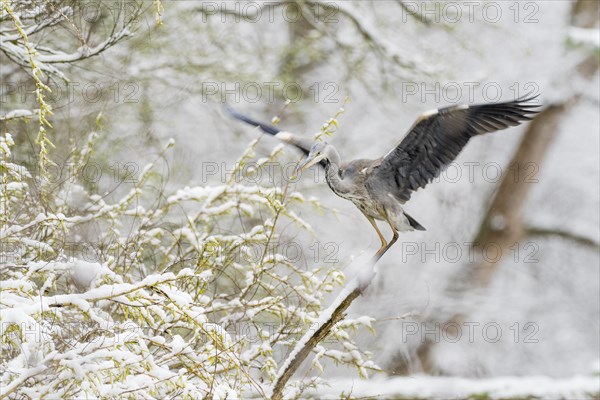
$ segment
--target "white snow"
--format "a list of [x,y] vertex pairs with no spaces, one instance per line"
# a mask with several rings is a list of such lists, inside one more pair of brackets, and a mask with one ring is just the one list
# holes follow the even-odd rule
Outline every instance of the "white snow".
[[597,48],[600,47],[600,30],[597,28],[583,28],[579,27],[571,26],[569,30],[569,36],[574,42],[582,44],[587,44],[593,46]]
[[400,397],[424,399],[462,399],[477,395],[486,395],[493,399],[520,397],[526,398],[532,396],[542,399],[554,400],[565,399],[584,399],[589,398],[590,394],[600,392],[600,377],[579,375],[565,378],[553,378],[545,376],[501,377],[478,379],[471,379],[456,377],[438,377],[418,375],[404,377],[384,378],[375,378],[367,380],[337,378],[328,380],[326,386],[305,392],[306,398],[323,399],[339,399],[342,391],[346,396],[350,395],[354,398],[379,398],[383,399]]
[[34,114],[35,113],[30,110],[26,109],[18,109],[8,112],[4,117],[3,115],[2,119],[9,119],[26,117],[30,117],[34,115]]
[[71,276],[74,282],[78,287],[83,288],[87,288],[91,287],[93,281],[97,278],[100,273],[105,267],[98,263],[94,263],[81,260],[78,260],[70,263],[67,268],[70,270]]

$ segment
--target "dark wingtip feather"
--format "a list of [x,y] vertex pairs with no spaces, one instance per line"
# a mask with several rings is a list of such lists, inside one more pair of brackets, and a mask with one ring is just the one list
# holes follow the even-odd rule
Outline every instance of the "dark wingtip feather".
[[532,101],[538,98],[541,94],[533,95],[529,93],[515,100],[513,104],[524,112],[528,114],[532,114],[539,113],[541,110],[532,110],[535,108],[543,107],[543,103],[535,104],[531,104]]
[[271,135],[275,135],[281,131],[279,129],[271,125],[257,121],[245,115],[238,112],[231,107],[228,103],[224,103],[224,108],[227,113],[233,117],[248,124],[260,128],[264,132]]
[[518,103],[524,102],[528,102],[537,98],[541,95],[540,94],[532,95],[532,92],[529,93],[524,95],[519,98],[518,98],[514,101]]

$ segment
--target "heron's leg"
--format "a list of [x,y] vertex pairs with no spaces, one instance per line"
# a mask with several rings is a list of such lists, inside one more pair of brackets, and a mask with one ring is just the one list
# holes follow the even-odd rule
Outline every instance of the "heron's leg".
[[395,244],[399,237],[399,233],[398,232],[392,224],[388,222],[391,228],[393,233],[393,237],[391,241],[389,243],[386,249],[386,251],[393,245]]
[[375,221],[372,217],[368,216],[365,213],[365,216],[369,221],[373,227],[376,231],[381,242],[381,246],[378,252],[382,250],[381,249],[385,248],[388,244],[377,226]]
[[387,251],[398,239],[399,235],[397,231],[392,224],[388,221],[387,221],[391,228],[393,233],[393,237],[389,243],[378,250],[379,251],[375,254],[374,259],[377,260],[383,256]]

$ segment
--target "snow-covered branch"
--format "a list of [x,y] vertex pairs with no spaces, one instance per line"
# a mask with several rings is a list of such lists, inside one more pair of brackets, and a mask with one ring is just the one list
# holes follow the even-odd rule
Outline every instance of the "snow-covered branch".
[[350,281],[337,296],[329,307],[322,312],[316,322],[317,329],[307,331],[301,339],[296,343],[294,348],[281,366],[275,382],[272,389],[270,398],[274,400],[281,400],[283,397],[283,391],[290,379],[308,356],[323,340],[331,334],[333,329],[345,318],[345,313],[355,299],[363,293],[372,281],[376,274],[376,263],[383,254],[377,254],[364,268],[360,269],[360,275]]
[[[277,229],[279,224],[296,224],[301,231],[308,228],[296,209],[317,204],[296,193],[271,185],[243,185],[233,179],[223,185],[184,188],[161,196],[164,201],[156,203],[149,186],[155,164],[151,164],[121,199],[111,204],[97,194],[87,194],[86,211],[73,215],[68,199],[51,198],[53,214],[43,209],[30,193],[34,179],[24,168],[6,163],[13,141],[8,137],[0,141],[0,167],[13,173],[5,175],[0,192],[1,223],[2,253],[0,318],[3,322],[0,338],[5,356],[1,381],[4,397],[25,395],[40,398],[50,393],[63,397],[90,397],[134,395],[144,397],[239,397],[254,396],[265,397],[270,384],[276,379],[279,362],[275,355],[292,349],[299,331],[330,313],[321,310],[324,299],[343,283],[343,275],[335,266],[300,268],[273,245],[284,241]],[[335,337],[340,338],[344,351],[320,346],[318,356],[356,367],[360,372],[373,367],[352,342],[346,330],[365,324],[362,320],[336,326]],[[244,174],[254,152],[252,147],[241,158],[236,174]],[[77,240],[79,234],[93,227],[100,229],[94,240]],[[251,229],[235,232],[221,229],[215,220],[228,227],[253,225]],[[269,164],[282,153],[278,148],[257,164]],[[64,183],[66,191],[77,190],[77,179]],[[262,257],[251,257],[249,249],[260,249]],[[89,156],[91,144],[82,152]]]

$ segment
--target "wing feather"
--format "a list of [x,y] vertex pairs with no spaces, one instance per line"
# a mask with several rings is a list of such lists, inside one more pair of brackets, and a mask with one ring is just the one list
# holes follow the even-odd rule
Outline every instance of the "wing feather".
[[456,157],[473,136],[504,129],[532,119],[531,115],[538,113],[535,109],[541,105],[528,103],[538,96],[522,98],[508,102],[488,104],[451,106],[427,112],[420,116],[402,141],[384,156],[378,165],[370,170],[366,183],[369,190],[390,193],[401,202],[408,201],[413,191],[424,187],[441,173]]
[[[263,132],[271,135],[282,141],[294,146],[308,156],[311,146],[316,142],[303,136],[289,132],[283,131],[272,125],[258,121],[236,111],[232,107],[225,103],[225,110],[233,117],[250,125],[261,129]],[[325,161],[321,161],[319,164],[323,167],[325,167]]]

